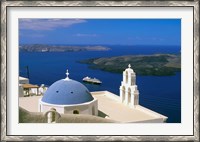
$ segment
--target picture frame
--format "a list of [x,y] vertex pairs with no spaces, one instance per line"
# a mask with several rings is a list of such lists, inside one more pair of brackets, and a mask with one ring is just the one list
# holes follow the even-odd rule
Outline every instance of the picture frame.
[[[1,1],[1,60],[2,58],[1,67],[1,140],[4,141],[30,141],[28,140],[37,141],[53,141],[57,140],[68,141],[119,141],[117,140],[124,141],[184,141],[199,141],[199,2],[197,1],[32,1],[24,0],[22,1]],[[52,135],[8,135],[7,132],[8,127],[7,114],[9,110],[7,109],[8,97],[7,99],[8,85],[8,74],[9,70],[7,70],[7,65],[9,61],[8,54],[8,44],[7,39],[9,35],[8,35],[7,31],[9,15],[7,15],[7,10],[12,7],[18,7],[22,8],[27,7],[57,7],[55,8],[64,7],[124,7],[138,7],[136,8],[145,7],[192,7],[193,9],[193,55],[193,75],[194,73],[193,79],[194,83],[193,90],[194,88],[193,97],[193,135],[132,135],[73,135],[64,135],[60,136]]]

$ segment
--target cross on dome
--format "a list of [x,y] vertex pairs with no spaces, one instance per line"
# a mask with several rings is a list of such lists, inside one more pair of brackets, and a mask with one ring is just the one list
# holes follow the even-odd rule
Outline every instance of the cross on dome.
[[131,65],[129,63],[128,68],[131,68]]
[[66,75],[67,76],[66,79],[69,79],[69,73],[67,68]]

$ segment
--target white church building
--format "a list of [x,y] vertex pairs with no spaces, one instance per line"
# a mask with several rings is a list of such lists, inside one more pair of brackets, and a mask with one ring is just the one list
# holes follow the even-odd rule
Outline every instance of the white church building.
[[66,75],[68,76],[64,79],[57,81],[50,86],[44,94],[44,95],[39,102],[39,111],[42,112],[46,112],[52,109],[55,109],[58,113],[65,114],[81,114],[98,115],[98,112],[97,99],[93,98],[91,94],[87,88],[82,84],[80,82],[73,80],[68,77],[69,76],[68,69]]
[[66,78],[59,80],[52,84],[44,94],[39,100],[38,105],[38,112],[47,112],[53,109],[57,112],[61,114],[85,114],[98,116],[113,120],[116,122],[151,123],[161,123],[166,121],[167,117],[144,107],[139,104],[139,91],[136,84],[136,75],[130,64],[127,69],[123,73],[123,79],[119,88],[120,95],[119,96],[108,91],[101,91],[91,92],[81,83],[77,81],[70,79],[69,76],[68,69],[66,74]]

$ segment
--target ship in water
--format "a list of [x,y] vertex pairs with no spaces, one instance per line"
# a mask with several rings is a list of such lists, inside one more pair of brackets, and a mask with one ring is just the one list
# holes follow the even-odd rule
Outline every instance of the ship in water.
[[93,78],[91,78],[87,76],[88,77],[84,77],[83,79],[83,83],[84,82],[95,84],[101,84],[102,83],[99,79]]

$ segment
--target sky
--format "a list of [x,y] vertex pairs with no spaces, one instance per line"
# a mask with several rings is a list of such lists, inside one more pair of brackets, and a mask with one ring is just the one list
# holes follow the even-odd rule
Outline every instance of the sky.
[[79,45],[133,45],[170,45],[181,46],[181,19],[33,19],[29,19],[19,19],[19,44],[56,44]]

